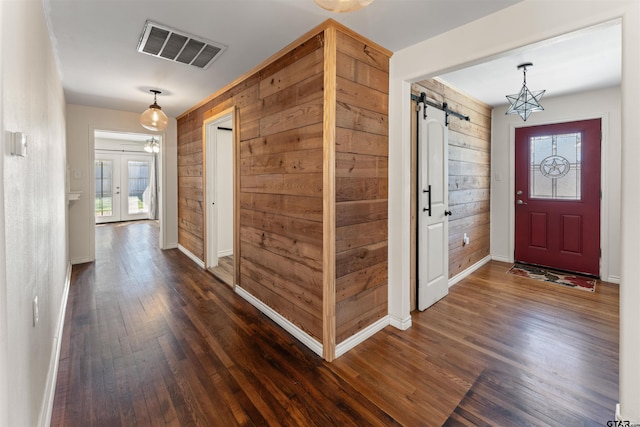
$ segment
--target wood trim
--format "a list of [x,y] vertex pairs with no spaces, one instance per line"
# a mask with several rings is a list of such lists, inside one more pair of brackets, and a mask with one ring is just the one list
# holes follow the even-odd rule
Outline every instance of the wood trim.
[[335,144],[336,130],[336,83],[337,33],[334,27],[325,29],[324,60],[324,100],[323,143],[323,263],[323,358],[329,362],[333,361],[335,357],[336,341],[336,223],[335,209],[336,205],[335,186],[336,148]]
[[232,288],[234,289],[239,285],[240,273],[240,263],[241,259],[240,254],[240,148],[241,144],[240,137],[240,115],[237,107],[233,107],[232,118],[233,155],[234,185],[233,203],[234,207],[233,256],[233,263],[234,261],[233,271]]
[[284,56],[305,42],[309,40],[318,34],[324,32],[330,28],[337,29],[344,33],[389,57],[394,53],[367,39],[332,19],[328,19],[312,29],[267,59],[233,81],[220,89],[183,113],[176,117],[176,121],[180,119],[204,105],[220,95],[223,94],[276,61]]

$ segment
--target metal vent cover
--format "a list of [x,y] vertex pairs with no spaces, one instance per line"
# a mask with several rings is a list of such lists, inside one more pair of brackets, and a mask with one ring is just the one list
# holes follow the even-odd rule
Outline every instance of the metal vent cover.
[[227,46],[191,35],[187,33],[147,20],[137,47],[138,52],[180,63],[194,66],[201,69],[205,69],[224,52]]

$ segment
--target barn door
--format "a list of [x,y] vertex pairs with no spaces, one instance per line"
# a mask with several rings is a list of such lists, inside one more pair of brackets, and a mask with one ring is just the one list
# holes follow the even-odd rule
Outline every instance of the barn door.
[[[418,115],[418,190],[418,306],[419,310],[424,310],[448,294],[448,214],[448,163],[447,132],[445,112],[438,109],[418,104],[421,109]],[[426,114],[423,114],[423,108],[427,108]]]

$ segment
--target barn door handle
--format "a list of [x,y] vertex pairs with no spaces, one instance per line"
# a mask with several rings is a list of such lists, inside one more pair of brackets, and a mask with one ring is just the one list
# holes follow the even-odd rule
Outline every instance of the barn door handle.
[[423,193],[428,193],[428,206],[427,208],[423,208],[423,212],[428,212],[428,214],[430,217],[432,213],[431,210],[431,185],[428,185],[428,189],[423,189]]
[[445,216],[451,216],[452,214],[453,213],[449,210],[445,210],[444,213]]

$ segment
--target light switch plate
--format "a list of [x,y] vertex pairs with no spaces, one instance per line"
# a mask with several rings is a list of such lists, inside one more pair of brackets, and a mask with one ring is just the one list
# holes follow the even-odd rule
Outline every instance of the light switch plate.
[[27,137],[24,133],[20,132],[12,132],[12,150],[11,154],[16,156],[27,157]]
[[33,325],[34,327],[38,324],[39,320],[39,313],[38,296],[35,296],[32,302],[33,318]]

